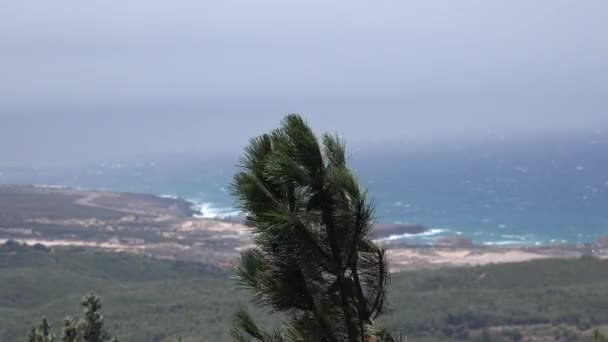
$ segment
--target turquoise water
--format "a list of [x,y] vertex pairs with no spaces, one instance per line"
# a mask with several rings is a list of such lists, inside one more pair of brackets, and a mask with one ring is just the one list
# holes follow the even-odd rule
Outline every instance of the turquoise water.
[[[428,243],[441,236],[460,235],[468,237],[479,243],[504,245],[513,244],[527,245],[560,243],[592,242],[599,236],[608,235],[608,142],[599,137],[592,139],[574,139],[567,141],[539,141],[516,145],[503,144],[458,146],[436,150],[420,151],[395,147],[379,149],[357,149],[351,154],[350,163],[357,171],[361,181],[375,198],[378,220],[384,222],[419,223],[431,228],[430,232],[418,237],[403,236],[413,242]],[[175,196],[191,200],[205,217],[220,217],[235,214],[234,204],[226,188],[235,168],[237,155],[221,159],[206,160],[201,158],[163,158],[117,163],[100,163],[71,169],[41,168],[1,169],[0,182],[62,185],[76,187],[150,193]]]

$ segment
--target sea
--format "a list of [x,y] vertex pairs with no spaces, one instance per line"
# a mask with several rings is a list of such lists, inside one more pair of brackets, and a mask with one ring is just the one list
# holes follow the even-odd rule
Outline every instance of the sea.
[[[472,239],[476,243],[488,245],[542,245],[595,242],[600,236],[608,236],[608,133],[597,133],[587,136],[547,139],[533,139],[515,142],[493,140],[428,147],[404,143],[359,145],[349,150],[349,163],[375,200],[377,221],[385,223],[414,223],[429,227],[426,233],[391,237],[418,244],[430,244],[445,236],[460,236]],[[222,218],[238,216],[239,212],[227,187],[237,168],[239,155],[235,152],[232,156],[209,157],[204,154],[140,158],[136,160],[104,161],[68,167],[0,166],[0,183],[42,185],[146,193],[189,200],[202,218]]]

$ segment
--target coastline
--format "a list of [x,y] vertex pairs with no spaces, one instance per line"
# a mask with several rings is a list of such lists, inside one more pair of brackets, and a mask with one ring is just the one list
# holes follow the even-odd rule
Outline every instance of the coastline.
[[[148,255],[153,257],[210,264],[222,267],[232,267],[241,251],[251,246],[250,228],[244,225],[239,218],[222,219],[198,217],[192,202],[175,197],[106,191],[82,190],[61,187],[8,185],[0,185],[0,242],[12,240],[30,244],[38,243],[51,247],[67,246],[93,248],[111,252],[122,252]],[[535,246],[514,245],[500,246],[479,245],[461,236],[439,239],[434,245],[414,245],[392,237],[434,233],[428,227],[412,224],[378,224],[373,233],[376,240],[388,247],[392,264],[391,271],[402,271],[516,262],[553,258],[576,258],[584,256],[608,258],[608,243],[570,244]]]

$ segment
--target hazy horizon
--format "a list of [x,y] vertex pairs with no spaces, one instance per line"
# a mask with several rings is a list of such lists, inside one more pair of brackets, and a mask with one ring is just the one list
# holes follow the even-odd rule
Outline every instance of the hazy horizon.
[[606,40],[608,3],[601,1],[572,2],[568,1],[453,2],[447,1],[370,3],[362,1],[334,2],[334,7],[317,0],[304,3],[288,3],[277,1],[204,3],[188,0],[178,4],[139,0],[123,3],[65,1],[49,3],[3,1],[0,25],[0,165],[69,164],[152,155],[237,154],[250,137],[277,127],[282,116],[290,112],[302,113],[317,131],[339,132],[354,146],[409,144],[439,149],[460,143],[532,141],[606,132],[608,128],[608,46]]

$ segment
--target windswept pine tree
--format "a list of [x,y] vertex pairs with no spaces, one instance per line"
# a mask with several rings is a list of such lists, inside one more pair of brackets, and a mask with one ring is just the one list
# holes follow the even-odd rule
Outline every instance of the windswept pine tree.
[[28,335],[28,342],[56,342],[55,336],[51,332],[51,327],[48,321],[46,316],[44,316],[39,326],[31,329]]
[[389,276],[386,252],[371,240],[370,233],[374,218],[374,207],[366,192],[359,184],[354,173],[347,165],[345,144],[339,137],[325,133],[320,142],[302,117],[292,114],[284,119],[280,128],[251,140],[241,160],[240,170],[234,177],[232,191],[246,215],[246,223],[253,227],[255,247],[243,253],[235,274],[240,284],[252,291],[254,302],[274,312],[281,312],[289,318],[278,331],[267,332],[258,327],[248,312],[243,309],[237,313],[232,334],[236,341],[289,341],[366,342],[371,334],[370,325],[383,312]]
[[[104,318],[101,312],[102,304],[100,298],[93,293],[91,293],[83,297],[80,304],[83,308],[84,317],[79,319],[68,317],[64,320],[64,326],[62,336],[60,341],[64,342],[118,342],[118,340],[110,335],[104,327]],[[44,316],[41,324],[36,328],[32,328],[28,336],[28,342],[54,342],[59,341],[50,331],[50,325]]]

